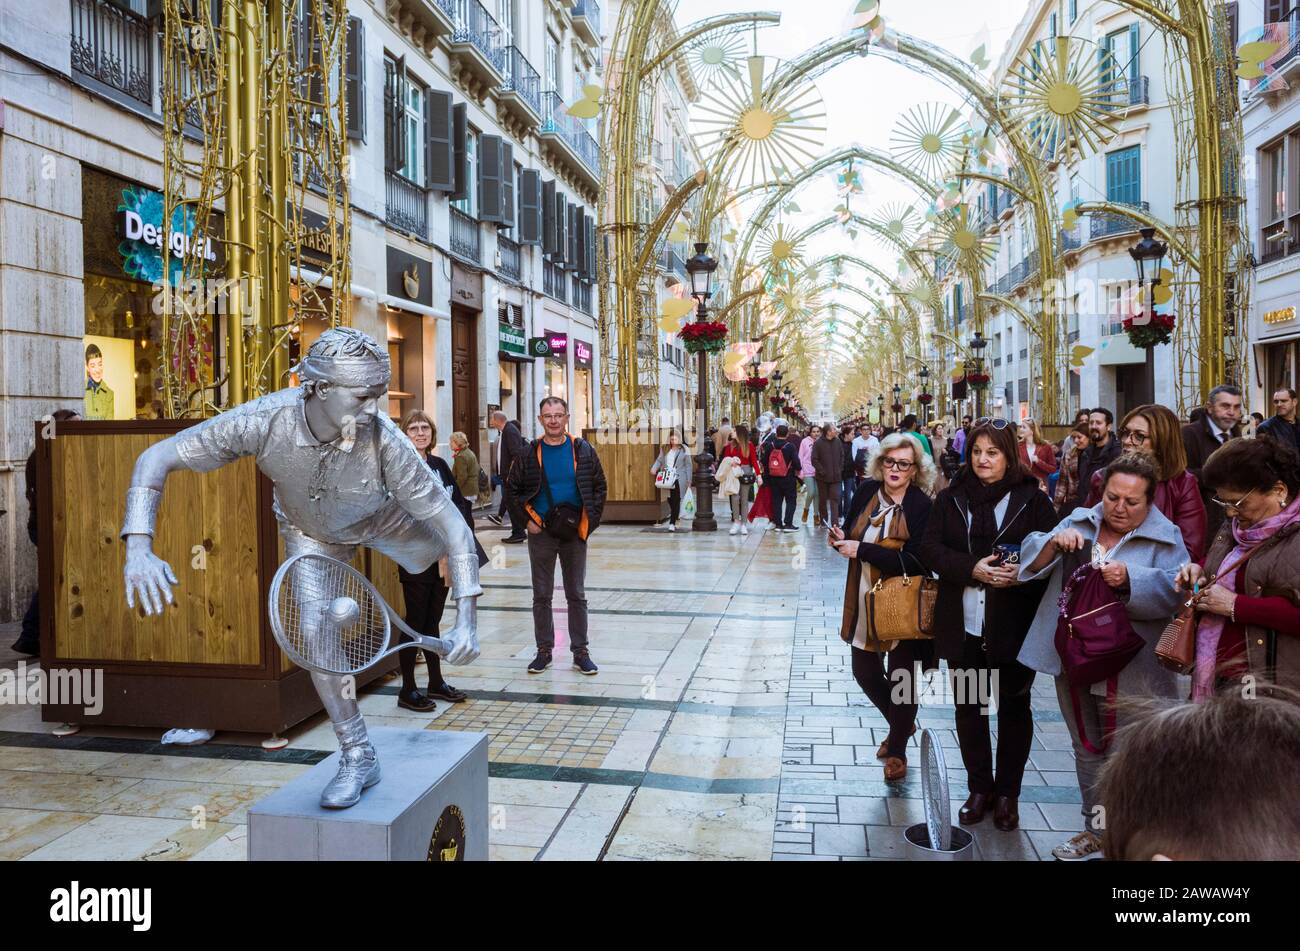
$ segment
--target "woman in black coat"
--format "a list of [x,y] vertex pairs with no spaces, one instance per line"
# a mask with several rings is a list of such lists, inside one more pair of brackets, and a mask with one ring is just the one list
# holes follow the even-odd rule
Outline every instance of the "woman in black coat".
[[[922,562],[940,578],[935,617],[936,647],[953,672],[957,733],[970,794],[958,817],[964,826],[980,822],[992,804],[995,825],[1006,832],[1018,827],[1018,796],[1034,733],[1029,696],[1035,673],[1015,660],[1045,591],[1043,582],[1019,583],[1016,565],[1002,566],[993,546],[1010,546],[1018,561],[1019,544],[1029,533],[1050,531],[1058,522],[1057,514],[1036,480],[1019,462],[1016,428],[1004,419],[982,419],[972,428],[967,441],[967,461],[951,484],[937,496],[919,551]],[[995,774],[987,705],[996,686],[999,735]]]
[[[873,637],[863,615],[863,598],[879,578],[903,575],[918,576],[927,574],[917,553],[933,506],[929,492],[938,473],[917,442],[904,434],[887,437],[867,462],[867,479],[859,486],[846,519],[848,535],[831,525],[827,541],[849,561],[840,638],[851,645],[853,678],[890,725],[889,735],[876,753],[883,762],[886,782],[905,779],[907,768],[906,747],[915,727],[920,692],[915,671],[934,667],[933,640],[919,639],[880,642]],[[900,699],[895,690],[900,682],[905,688]],[[888,654],[888,675],[884,668]]]
[[[422,573],[412,574],[399,567],[399,577],[403,590],[406,623],[416,632],[437,636],[449,591],[447,584],[440,574],[439,563],[435,562]],[[408,649],[398,653],[402,684],[398,697],[398,706],[419,712],[435,710],[434,696],[454,703],[468,699],[466,694],[446,682],[442,677],[440,657],[432,651],[423,650],[428,674],[427,694],[416,689],[414,674],[415,652]],[[411,410],[403,421],[403,430],[448,491],[453,502],[473,531],[474,527],[472,505],[459,490],[450,466],[432,452],[436,439],[436,429],[430,417],[421,410]],[[486,554],[476,540],[480,567],[488,561]],[[403,633],[402,641],[410,641],[410,637]]]

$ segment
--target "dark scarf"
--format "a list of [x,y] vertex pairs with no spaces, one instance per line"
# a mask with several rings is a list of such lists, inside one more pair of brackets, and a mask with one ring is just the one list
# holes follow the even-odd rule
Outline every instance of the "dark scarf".
[[[985,484],[968,470],[961,478],[960,489],[966,496],[971,519],[969,533],[971,553],[983,558],[991,553],[994,541],[999,531],[995,510],[998,503],[1002,498],[1025,481],[1027,477],[1022,472],[1010,471],[1000,480],[992,484]],[[1015,514],[1009,504],[1005,517],[1010,517]]]

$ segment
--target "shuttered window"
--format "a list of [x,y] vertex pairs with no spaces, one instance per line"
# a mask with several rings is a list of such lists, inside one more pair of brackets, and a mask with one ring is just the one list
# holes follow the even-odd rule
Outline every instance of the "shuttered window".
[[542,243],[542,185],[539,171],[532,169],[523,169],[519,176],[518,238],[521,244],[537,245]]
[[397,58],[385,57],[384,109],[385,113],[385,170],[392,172],[400,172],[404,170],[407,150],[405,121],[406,77],[404,56]]
[[562,263],[567,253],[569,232],[568,225],[569,218],[568,211],[568,203],[566,197],[557,191],[555,198],[555,249],[552,258],[558,263]]
[[366,128],[365,99],[364,25],[358,17],[348,17],[346,60],[346,86],[347,134],[349,139],[364,141]]
[[552,179],[542,183],[541,189],[542,221],[542,245],[544,254],[549,258],[553,257],[557,251],[556,202],[557,193],[556,184]]
[[503,143],[501,137],[493,135],[482,135],[479,140],[478,183],[480,212],[479,217],[482,221],[500,223],[504,221],[503,204],[502,162]]
[[469,135],[466,104],[460,103],[453,107],[452,140],[453,164],[453,188],[450,196],[453,201],[465,201],[473,190],[474,181],[470,174],[467,143]]
[[1108,202],[1136,205],[1141,201],[1140,145],[1106,153],[1106,192]]
[[585,245],[586,254],[585,275],[588,280],[594,280],[596,271],[595,222],[591,216],[584,216],[584,220],[586,236]]
[[480,215],[480,177],[478,173],[480,137],[476,131],[467,128],[463,141],[464,192],[464,196],[459,198],[453,195],[453,206],[472,218],[478,219]]
[[516,223],[516,164],[513,157],[513,148],[510,142],[502,142],[502,224],[507,229],[512,229]]
[[431,189],[446,192],[451,191],[455,188],[454,173],[455,155],[453,145],[453,99],[449,92],[429,89],[426,94],[426,186]]

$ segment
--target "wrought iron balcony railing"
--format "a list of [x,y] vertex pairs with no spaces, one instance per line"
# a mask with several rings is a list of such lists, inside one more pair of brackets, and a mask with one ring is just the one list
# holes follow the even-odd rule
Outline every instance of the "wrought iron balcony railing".
[[572,17],[577,18],[585,18],[590,26],[594,36],[600,37],[601,33],[601,10],[596,0],[575,0],[572,6]]
[[498,23],[478,0],[456,0],[456,28],[452,38],[453,43],[472,43],[499,72],[504,73],[506,54],[502,39],[502,32]]
[[566,289],[566,273],[563,268],[550,261],[543,261],[543,289],[545,294],[561,302],[567,302]]
[[543,124],[540,132],[557,134],[577,155],[584,165],[595,174],[600,174],[600,148],[594,138],[579,121],[565,111],[565,105],[560,95],[555,90],[543,93]]
[[[1090,217],[1089,228],[1089,240],[1097,240],[1108,236],[1137,232],[1141,226],[1134,221],[1122,216],[1097,213],[1092,213]],[[1149,202],[1142,201],[1135,203],[1122,203],[1145,212],[1149,211]]]
[[480,232],[479,222],[459,209],[451,206],[450,211],[450,249],[452,253],[468,261],[479,263],[481,255]]
[[387,171],[385,184],[386,198],[386,220],[388,224],[397,229],[408,233],[422,240],[428,240],[428,204],[426,191],[399,174]]
[[504,60],[504,79],[500,88],[505,91],[513,91],[526,101],[539,116],[542,112],[540,76],[517,47],[511,45],[506,52]]
[[520,245],[503,234],[498,234],[497,238],[500,257],[500,272],[504,275],[517,281],[521,279],[521,252]]
[[153,106],[153,63],[155,52],[155,32],[147,18],[106,0],[71,0],[71,65],[74,72],[116,91],[149,108]]

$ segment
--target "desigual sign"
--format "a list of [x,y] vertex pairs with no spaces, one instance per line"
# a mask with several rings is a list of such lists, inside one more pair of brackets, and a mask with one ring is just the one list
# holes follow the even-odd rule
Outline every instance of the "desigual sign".
[[[121,224],[120,236],[129,242],[141,242],[156,248],[161,252],[164,244],[164,231],[160,224],[145,221],[138,212],[128,209],[120,212]],[[214,263],[218,260],[213,248],[211,239],[201,234],[192,234],[185,230],[171,230],[169,243],[172,256],[184,258],[196,251],[204,260]]]

